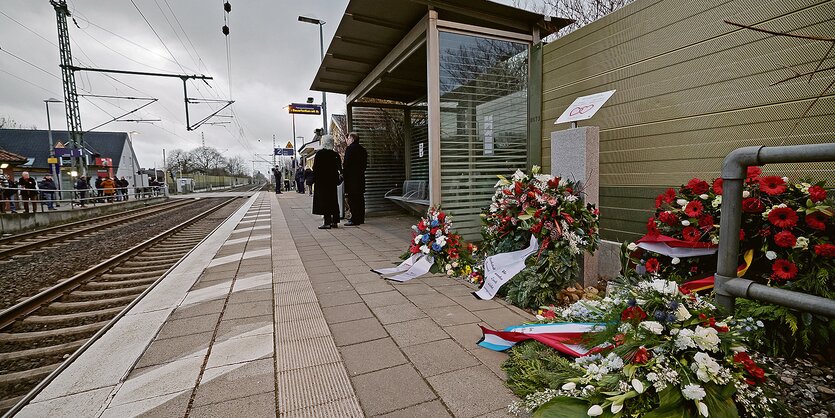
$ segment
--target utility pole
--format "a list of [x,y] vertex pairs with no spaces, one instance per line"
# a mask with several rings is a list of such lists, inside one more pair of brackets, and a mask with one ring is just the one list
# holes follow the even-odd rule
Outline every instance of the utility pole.
[[67,17],[71,15],[65,0],[50,0],[50,4],[55,8],[58,32],[60,63],[67,122],[67,128],[69,132],[72,167],[73,171],[78,172],[79,167],[82,175],[87,176],[86,164],[82,161],[83,149],[82,129],[79,105],[74,75],[70,41],[67,22]]
[[275,167],[276,163],[276,146],[275,135],[274,133],[272,137],[273,139],[273,153],[272,151],[273,157],[273,167]]

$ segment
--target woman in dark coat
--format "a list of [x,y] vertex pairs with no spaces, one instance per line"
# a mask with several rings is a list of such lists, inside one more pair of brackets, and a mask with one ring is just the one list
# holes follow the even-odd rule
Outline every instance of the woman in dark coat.
[[333,137],[329,135],[322,136],[322,144],[323,148],[317,152],[314,158],[313,170],[315,189],[313,201],[313,214],[324,215],[323,225],[318,229],[329,229],[338,227],[339,219],[340,218],[337,191],[337,187],[339,183],[339,175],[341,168],[341,160],[339,156],[333,149]]
[[306,168],[304,173],[305,179],[305,184],[306,184],[309,195],[313,196],[313,191],[314,177],[312,169],[309,167],[307,168]]

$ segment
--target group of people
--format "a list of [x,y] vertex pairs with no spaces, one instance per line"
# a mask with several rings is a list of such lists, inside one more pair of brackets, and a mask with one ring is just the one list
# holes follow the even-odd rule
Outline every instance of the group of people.
[[[300,165],[296,169],[294,176],[295,187],[298,193],[303,194],[307,191],[311,195],[313,195],[313,190],[314,178],[313,171],[310,167],[305,168]],[[276,194],[282,194],[282,189],[281,187],[283,174],[281,169],[274,167],[272,171],[276,181],[276,185],[275,190]],[[284,191],[291,191],[289,180],[284,180],[283,184],[285,184]]]
[[38,202],[42,200],[49,210],[58,210],[55,206],[55,194],[58,189],[56,184],[51,175],[48,174],[43,177],[41,181],[37,181],[27,172],[23,172],[20,179],[16,181],[8,176],[4,173],[0,172],[0,213],[18,213],[17,210],[21,205],[25,213],[30,213],[30,204],[33,213],[37,211]]
[[352,132],[347,135],[348,146],[345,152],[343,162],[338,154],[334,149],[334,141],[331,135],[322,136],[322,149],[317,152],[314,158],[313,169],[313,183],[315,187],[313,201],[313,214],[323,215],[323,224],[318,229],[329,229],[338,227],[340,218],[339,201],[337,186],[344,181],[346,198],[351,216],[345,226],[357,226],[364,223],[365,210],[364,206],[365,174],[368,156],[366,150],[360,144],[358,133]]
[[[88,176],[80,176],[76,181],[74,187],[78,193],[80,205],[83,207],[92,199],[99,203],[105,201],[109,202],[130,200],[128,191],[129,183],[124,176],[120,179],[115,177],[98,176],[91,186]],[[88,199],[88,192],[90,195]]]

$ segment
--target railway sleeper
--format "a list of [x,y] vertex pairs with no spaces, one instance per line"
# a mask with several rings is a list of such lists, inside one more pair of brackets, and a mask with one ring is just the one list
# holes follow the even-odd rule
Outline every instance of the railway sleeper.
[[87,290],[86,284],[77,290],[65,296],[65,298],[73,298],[77,297],[82,298],[91,298],[105,296],[128,295],[134,295],[142,292],[149,286],[145,285],[126,287],[120,287],[97,290]]
[[172,264],[179,260],[181,256],[175,256],[165,260],[146,260],[141,256],[134,257],[134,258],[119,265],[120,268],[125,267],[148,267],[149,262],[158,263],[167,262]]
[[61,355],[74,352],[84,344],[87,339],[82,339],[72,342],[43,347],[29,349],[11,352],[0,353],[0,362],[5,361],[15,361],[30,358],[38,358]]
[[169,267],[162,268],[164,269],[150,270],[145,272],[129,273],[106,273],[101,275],[100,278],[103,280],[110,280],[114,279],[118,280],[133,279],[145,279],[153,277],[157,277],[161,274],[168,270]]
[[144,265],[138,266],[127,266],[122,264],[114,268],[111,272],[119,274],[126,273],[138,273],[152,271],[157,271],[155,270],[149,270],[158,267],[160,263],[153,263],[157,265],[148,266],[148,263],[141,263]]
[[31,342],[44,339],[58,337],[62,337],[70,335],[90,334],[104,327],[110,321],[101,321],[83,325],[38,331],[7,333],[0,333],[0,343],[18,343]]
[[129,280],[114,280],[110,281],[104,280],[85,283],[85,289],[105,289],[128,288],[143,285],[147,285],[152,283],[158,279],[158,277],[149,277],[149,278]]
[[57,301],[52,303],[47,307],[51,310],[62,311],[86,311],[90,309],[99,309],[118,304],[121,306],[127,305],[136,298],[134,295],[118,297],[104,299],[81,301],[66,301],[68,302]]
[[51,373],[53,371],[59,367],[61,363],[55,363],[49,365],[27,370],[0,375],[0,385],[11,385],[23,381],[41,380]]
[[123,306],[115,307],[92,311],[63,314],[30,315],[22,320],[23,323],[32,324],[54,324],[95,317],[103,317],[116,315],[124,309],[124,305]]
[[155,253],[148,252],[144,252],[139,256],[135,257],[131,261],[137,262],[135,260],[141,256],[142,262],[155,261],[166,261],[181,259],[181,255],[173,255],[169,252],[153,252]]
[[0,401],[0,413],[4,413],[15,405],[22,399],[23,399],[25,395],[21,395],[13,398],[9,398],[1,400]]

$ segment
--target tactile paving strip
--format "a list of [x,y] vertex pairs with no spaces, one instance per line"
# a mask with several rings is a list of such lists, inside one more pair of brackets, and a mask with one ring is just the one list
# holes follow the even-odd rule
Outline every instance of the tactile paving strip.
[[[317,413],[310,416],[328,416],[337,417],[362,416],[362,414],[343,365],[339,363],[328,364],[279,373],[278,380],[278,408],[280,416],[286,416],[287,412],[328,404],[332,404],[333,414],[326,415]],[[353,399],[353,402],[346,402],[340,405],[333,401]]]

